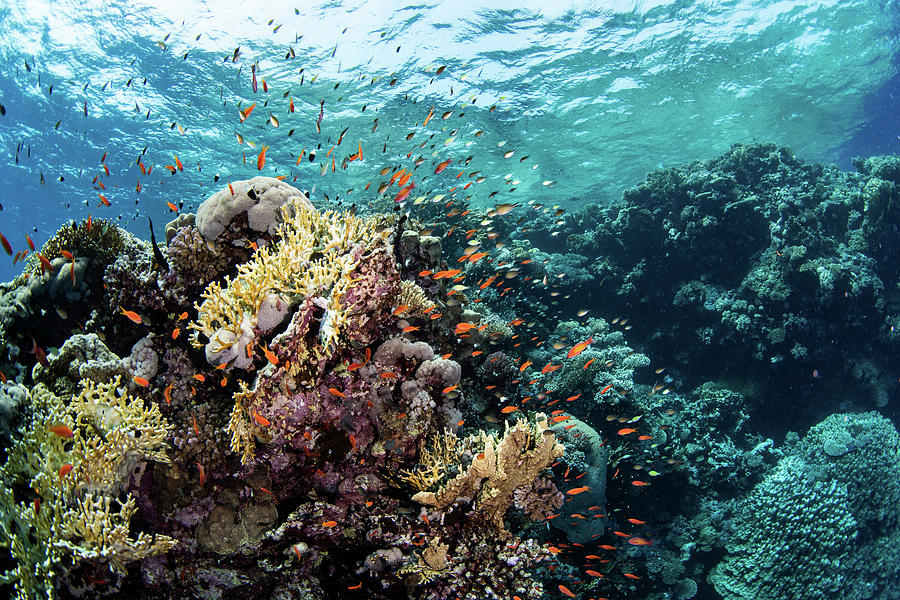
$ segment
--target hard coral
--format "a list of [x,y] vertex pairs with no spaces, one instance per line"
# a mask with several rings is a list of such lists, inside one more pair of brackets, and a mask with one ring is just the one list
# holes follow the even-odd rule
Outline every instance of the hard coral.
[[245,181],[236,181],[213,195],[201,204],[197,211],[196,224],[200,232],[206,240],[214,241],[221,235],[236,216],[245,214],[248,227],[254,232],[274,235],[279,211],[286,202],[292,201],[311,209],[312,205],[301,191],[276,178],[259,176]]
[[477,453],[468,467],[436,491],[420,491],[413,496],[413,500],[425,505],[445,509],[458,502],[468,502],[474,499],[474,509],[476,518],[498,531],[505,531],[503,520],[507,510],[512,502],[513,493],[519,488],[531,486],[540,473],[564,453],[564,448],[548,430],[546,414],[538,413],[533,423],[519,421],[511,429],[507,421],[505,435],[499,439],[482,431],[468,441]]
[[119,495],[134,465],[141,458],[165,462],[169,459],[161,449],[169,432],[169,427],[156,405],[147,406],[141,400],[118,394],[119,379],[106,383],[83,382],[81,392],[67,403],[40,385],[29,392],[28,413],[18,432],[18,441],[9,449],[7,461],[0,469],[4,485],[0,487],[0,545],[8,547],[17,564],[16,568],[0,575],[0,580],[15,582],[17,598],[54,597],[64,561],[97,563],[121,572],[125,563],[171,549],[176,542],[167,536],[142,533],[133,538],[128,524],[136,509],[135,498],[120,499]]
[[[353,274],[364,254],[385,243],[386,234],[377,232],[373,221],[365,221],[348,213],[335,214],[330,211],[322,213],[295,198],[280,210],[284,221],[277,229],[278,242],[259,250],[249,262],[240,266],[236,278],[226,278],[224,285],[217,282],[210,284],[203,294],[204,302],[197,306],[198,318],[191,326],[195,331],[191,342],[198,347],[207,346],[207,356],[215,361],[224,352],[236,345],[243,350],[252,342],[258,325],[258,316],[264,300],[274,295],[286,299],[292,303],[324,295],[328,314],[322,325],[322,342],[326,347],[339,336],[343,315],[336,310],[354,282]],[[210,342],[201,342],[200,335],[204,336]]]

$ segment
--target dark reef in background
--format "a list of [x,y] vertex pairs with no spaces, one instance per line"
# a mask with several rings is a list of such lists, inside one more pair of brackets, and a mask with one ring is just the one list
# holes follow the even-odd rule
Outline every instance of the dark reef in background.
[[785,148],[769,145],[736,145],[722,157],[652,172],[642,184],[625,192],[622,201],[608,206],[587,206],[569,219],[567,245],[569,251],[588,257],[587,271],[593,277],[592,294],[606,314],[621,312],[632,315],[636,335],[630,336],[643,351],[676,367],[683,365],[688,384],[714,379],[744,391],[751,403],[778,410],[781,416],[809,423],[828,410],[847,406],[883,408],[896,393],[896,377],[889,372],[900,351],[898,272],[900,257],[894,245],[900,223],[900,158],[878,157],[856,162],[860,173],[844,173],[831,166],[805,164]]

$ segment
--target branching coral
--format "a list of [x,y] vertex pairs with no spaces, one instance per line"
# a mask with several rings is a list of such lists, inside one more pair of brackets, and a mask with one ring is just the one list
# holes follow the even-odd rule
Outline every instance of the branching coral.
[[169,427],[156,405],[145,405],[143,401],[117,392],[120,382],[117,378],[102,384],[84,379],[81,392],[67,404],[40,384],[29,395],[29,414],[19,432],[19,441],[10,448],[7,461],[0,470],[0,477],[5,483],[0,492],[0,545],[8,547],[18,565],[0,576],[0,581],[15,582],[17,598],[54,597],[54,578],[59,574],[58,565],[68,559],[105,561],[114,569],[121,571],[125,563],[171,549],[177,542],[163,535],[130,537],[128,524],[137,509],[133,498],[117,499],[135,462],[146,459],[168,462],[162,449]]
[[400,478],[418,491],[425,491],[441,482],[449,471],[458,460],[461,450],[457,436],[452,431],[444,430],[436,435],[428,446],[422,449],[419,460],[415,469],[400,471]]
[[420,491],[413,496],[413,500],[425,505],[444,509],[459,501],[475,498],[474,506],[477,516],[499,532],[504,530],[503,519],[512,501],[513,493],[519,488],[530,487],[544,469],[550,467],[554,460],[564,454],[564,448],[548,430],[546,414],[538,413],[533,424],[520,420],[511,429],[507,422],[505,434],[500,439],[483,431],[465,440],[479,450],[469,466],[437,491]]
[[[224,284],[217,282],[210,284],[202,295],[204,302],[195,306],[198,311],[197,320],[189,326],[195,331],[191,342],[197,347],[207,346],[207,357],[217,356],[235,345],[245,348],[250,342],[263,301],[272,296],[282,297],[292,302],[315,296],[325,297],[327,308],[333,311],[350,282],[340,282],[341,278],[353,272],[364,251],[370,250],[386,240],[387,233],[377,231],[374,220],[363,220],[349,213],[320,212],[295,198],[281,208],[283,222],[277,229],[278,243],[259,249],[250,262],[242,264],[234,278],[226,278]],[[322,343],[325,347],[337,338],[339,319],[331,317],[325,320]],[[201,334],[211,341],[208,345],[199,338]]]

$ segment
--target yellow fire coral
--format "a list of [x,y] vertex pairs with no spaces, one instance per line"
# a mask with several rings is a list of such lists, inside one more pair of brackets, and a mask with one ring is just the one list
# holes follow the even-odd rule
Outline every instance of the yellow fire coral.
[[443,480],[448,470],[458,461],[461,450],[456,434],[449,430],[439,432],[427,447],[423,447],[416,468],[412,470],[400,470],[399,478],[419,491],[425,491]]
[[564,446],[556,441],[555,435],[549,432],[546,415],[538,413],[533,424],[520,419],[512,428],[507,421],[505,435],[500,439],[483,431],[466,439],[463,444],[472,448],[477,453],[469,466],[435,492],[429,491],[420,491],[413,496],[413,500],[425,505],[443,509],[463,499],[475,498],[474,504],[475,512],[484,522],[498,531],[504,531],[503,519],[512,499],[513,492],[518,488],[530,486],[543,470],[547,468],[564,453]]
[[[281,207],[283,221],[278,227],[276,235],[278,241],[257,251],[252,260],[239,266],[237,277],[210,284],[202,295],[204,301],[195,307],[198,311],[197,320],[189,326],[195,331],[191,340],[195,347],[207,346],[200,336],[208,338],[213,346],[207,354],[216,354],[229,347],[256,327],[258,314],[264,299],[271,296],[282,297],[294,301],[314,295],[330,298],[339,280],[353,271],[358,261],[354,249],[373,247],[379,241],[387,240],[387,231],[378,231],[374,219],[364,220],[348,212],[318,211],[294,199]],[[325,348],[335,337],[338,331],[333,331],[322,341]]]
[[133,498],[122,501],[117,498],[135,464],[141,460],[169,461],[161,449],[170,428],[156,405],[147,406],[139,399],[118,393],[119,378],[102,384],[84,379],[81,392],[67,404],[40,384],[28,393],[29,413],[8,453],[7,461],[0,469],[0,477],[7,485],[0,487],[0,546],[8,547],[17,564],[15,568],[0,574],[0,583],[15,583],[17,598],[52,598],[55,569],[63,561],[93,559],[108,562],[112,568],[122,570],[125,563],[171,549],[177,542],[165,536],[129,536],[129,521],[137,509]]

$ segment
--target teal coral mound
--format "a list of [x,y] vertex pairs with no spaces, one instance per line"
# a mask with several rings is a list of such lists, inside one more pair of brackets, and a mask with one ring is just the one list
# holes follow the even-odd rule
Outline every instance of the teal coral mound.
[[873,412],[859,415],[834,414],[812,428],[791,455],[781,460],[775,469],[738,504],[734,534],[726,546],[729,555],[711,572],[710,581],[726,600],[797,600],[809,598],[891,599],[900,584],[900,538],[897,531],[900,520],[900,435],[889,421]]

